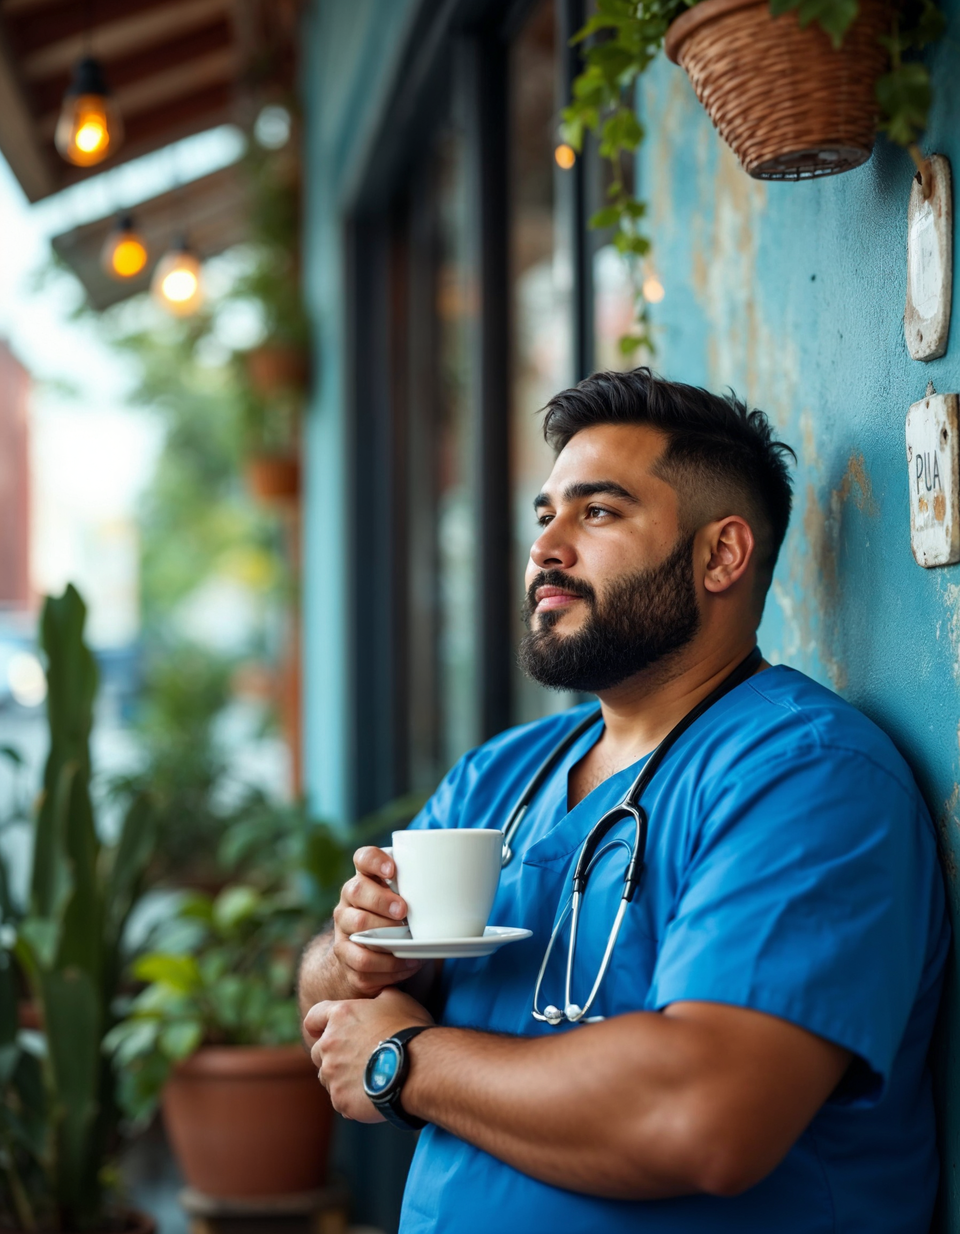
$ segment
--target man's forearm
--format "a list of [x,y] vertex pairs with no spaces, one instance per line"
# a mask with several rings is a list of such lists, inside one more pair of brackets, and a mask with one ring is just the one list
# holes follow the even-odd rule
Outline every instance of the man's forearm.
[[634,1013],[544,1037],[516,1038],[442,1027],[422,1034],[410,1043],[411,1070],[403,1091],[403,1107],[542,1181],[571,1190],[616,1198],[653,1199],[699,1192],[733,1195],[758,1182],[780,1162],[842,1076],[850,1055],[803,1030],[757,1013],[690,1002],[660,1013]]
[[311,1006],[326,999],[342,999],[354,997],[333,959],[334,930],[332,925],[311,941],[305,949],[300,964],[297,991],[298,1001],[302,1020]]
[[[625,1075],[618,1038],[649,1034],[653,1058],[663,1050],[656,1039],[662,1036],[662,1017],[641,1013],[545,1038],[513,1038],[466,1030],[439,1028],[423,1034],[410,1044],[411,1070],[404,1087],[403,1102],[405,1110],[438,1125],[538,1179],[570,1190],[620,1198],[654,1198],[684,1194],[700,1189],[684,1162],[685,1148],[664,1099],[672,1086],[669,1067],[665,1073],[654,1061],[642,1069],[628,1063],[631,1074]],[[626,1051],[636,1059],[636,1049]]]

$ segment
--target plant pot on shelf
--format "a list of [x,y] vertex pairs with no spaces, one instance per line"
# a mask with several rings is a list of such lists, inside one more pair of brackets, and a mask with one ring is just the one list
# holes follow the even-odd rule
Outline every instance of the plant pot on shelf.
[[221,1198],[259,1197],[312,1191],[325,1183],[333,1110],[309,1057],[300,1046],[273,1047],[205,1047],[175,1068],[163,1094],[163,1115],[167,1133],[187,1184],[201,1193]]
[[261,396],[268,397],[284,390],[300,390],[306,386],[309,378],[309,357],[303,349],[293,345],[277,343],[267,343],[246,353],[247,372],[251,384]]
[[664,44],[668,57],[687,71],[697,96],[748,174],[757,179],[784,180],[816,177],[847,171],[865,162],[872,152],[879,109],[875,93],[877,80],[887,67],[888,55],[877,36],[890,32],[890,6],[880,0],[861,0],[859,16],[837,50],[817,23],[801,29],[795,10],[773,19],[767,0],[702,0],[670,24]]
[[247,478],[251,493],[258,500],[267,504],[287,502],[294,500],[300,493],[300,467],[299,458],[293,454],[265,454],[252,456],[247,462]]

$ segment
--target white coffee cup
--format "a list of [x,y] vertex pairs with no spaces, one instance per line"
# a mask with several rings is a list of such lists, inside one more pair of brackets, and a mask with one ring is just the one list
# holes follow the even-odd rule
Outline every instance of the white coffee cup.
[[488,920],[500,879],[503,833],[497,829],[416,829],[393,832],[393,847],[383,850],[393,857],[396,868],[396,878],[390,882],[407,903],[407,924],[414,939],[446,940],[482,937]]

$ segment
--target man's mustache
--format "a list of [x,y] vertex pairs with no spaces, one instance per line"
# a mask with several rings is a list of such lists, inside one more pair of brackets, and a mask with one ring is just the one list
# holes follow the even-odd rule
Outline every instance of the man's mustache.
[[532,581],[527,591],[523,606],[523,618],[527,623],[537,607],[536,591],[543,586],[552,586],[557,587],[589,602],[592,606],[597,598],[594,589],[584,581],[571,578],[558,570],[549,570],[540,572]]

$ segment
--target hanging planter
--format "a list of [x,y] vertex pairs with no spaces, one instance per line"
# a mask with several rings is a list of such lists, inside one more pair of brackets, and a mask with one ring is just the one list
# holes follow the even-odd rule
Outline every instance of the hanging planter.
[[281,504],[295,500],[300,492],[300,460],[295,454],[256,454],[249,458],[247,464],[247,477],[249,489],[254,498],[266,504]]
[[268,397],[285,390],[303,390],[309,381],[309,356],[303,348],[294,345],[277,342],[272,342],[253,349],[246,354],[247,370],[251,384],[261,396]]
[[[596,10],[571,42],[582,45],[584,66],[572,83],[572,96],[562,115],[559,138],[578,154],[589,131],[597,134],[599,154],[612,168],[605,206],[592,215],[589,226],[610,231],[610,241],[626,259],[635,299],[635,329],[620,339],[620,350],[629,357],[641,346],[653,350],[648,306],[663,297],[660,281],[646,276],[651,246],[645,223],[646,204],[636,196],[634,160],[646,133],[636,111],[638,82],[664,46],[669,57],[686,69],[699,99],[749,175],[764,179],[802,179],[850,170],[869,159],[877,130],[909,151],[924,179],[930,168],[918,145],[932,101],[931,74],[916,54],[943,34],[946,22],[936,0],[819,0],[815,5],[807,0],[597,0]],[[649,284],[661,294],[647,297],[643,288]]]
[[890,7],[881,0],[861,0],[860,13],[838,49],[819,25],[800,26],[795,9],[773,18],[767,0],[703,0],[672,22],[665,37],[666,55],[686,70],[696,93],[723,139],[730,145],[750,177],[768,180],[792,180],[836,174],[855,168],[871,157],[879,112],[875,88],[890,59],[878,37],[891,29]]

